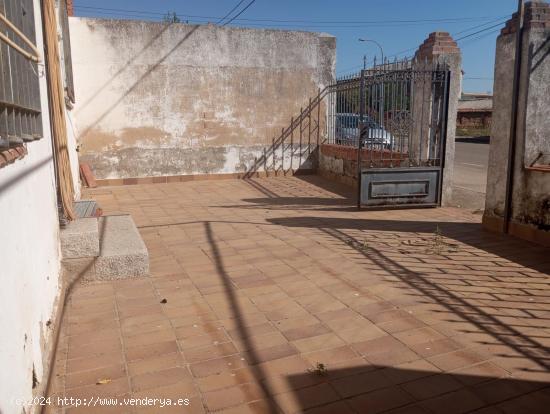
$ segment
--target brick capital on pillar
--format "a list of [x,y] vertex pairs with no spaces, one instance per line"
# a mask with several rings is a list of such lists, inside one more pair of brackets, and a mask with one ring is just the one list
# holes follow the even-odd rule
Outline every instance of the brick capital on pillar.
[[[437,31],[431,33],[419,47],[414,58],[413,67],[421,71],[426,69],[430,70],[434,68],[433,63],[444,64],[449,71],[448,104],[447,110],[448,114],[445,134],[446,140],[445,153],[440,155],[444,160],[445,167],[442,174],[442,191],[441,198],[443,207],[452,205],[453,168],[454,162],[456,123],[458,103],[461,92],[462,74],[462,58],[460,49],[455,41],[448,32]],[[419,93],[412,105],[416,107],[413,113],[418,114],[428,110],[428,106],[424,105],[425,85],[421,80],[419,85],[412,85],[420,88]],[[419,140],[426,140],[421,128],[418,133]],[[424,64],[428,64],[428,68],[424,68]],[[427,97],[432,91],[428,90]]]
[[74,0],[66,0],[66,4],[67,12],[68,16],[74,16]]
[[426,40],[421,44],[414,57],[421,60],[425,59],[430,60],[435,56],[446,54],[460,54],[460,50],[456,42],[448,32],[441,32],[439,31],[430,33]]
[[[550,4],[544,0],[534,0],[526,3],[524,13],[524,29],[550,29]],[[515,33],[517,28],[517,23],[518,15],[516,11],[506,23],[505,26],[501,31],[500,35],[506,35]]]

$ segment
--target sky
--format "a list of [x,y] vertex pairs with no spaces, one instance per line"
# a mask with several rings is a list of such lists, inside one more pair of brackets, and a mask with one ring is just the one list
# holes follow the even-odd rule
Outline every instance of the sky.
[[[347,74],[361,69],[364,54],[370,63],[376,54],[380,60],[380,48],[373,42],[358,42],[359,38],[372,39],[380,44],[386,56],[403,58],[412,55],[429,33],[435,31],[448,31],[456,39],[464,38],[458,42],[463,54],[464,83],[463,88],[465,92],[492,92],[495,46],[496,38],[500,29],[517,7],[517,0],[331,0],[255,0],[244,12],[228,24],[243,27],[259,27],[289,30],[303,30],[329,33],[337,37],[337,75]],[[75,0],[75,15],[108,18],[128,18],[148,20],[162,20],[163,14],[174,11],[181,21],[192,23],[217,22],[239,4],[240,0],[156,0]],[[233,17],[253,0],[244,0],[223,23]]]

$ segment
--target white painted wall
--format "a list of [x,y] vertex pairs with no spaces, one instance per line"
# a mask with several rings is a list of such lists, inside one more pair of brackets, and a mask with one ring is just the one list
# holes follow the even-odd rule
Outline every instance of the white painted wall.
[[[51,344],[53,328],[46,325],[49,319],[54,319],[54,309],[60,288],[60,263],[59,236],[56,195],[48,107],[46,78],[43,74],[40,78],[41,101],[44,137],[40,140],[27,144],[28,153],[26,157],[0,169],[0,278],[2,284],[0,298],[0,414],[21,414],[23,408],[15,404],[16,399],[30,399],[33,395],[33,366],[37,378],[42,384],[47,359],[46,344]],[[43,50],[42,26],[39,0],[34,0],[38,50]],[[75,153],[70,158],[75,160]]]
[[[261,172],[264,165],[272,166],[271,144],[298,114],[319,91],[334,80],[336,40],[332,35],[309,32],[240,28],[209,25],[168,24],[156,22],[70,17],[70,28],[76,99],[75,113],[81,145],[81,161],[89,163],[98,179],[200,174],[242,173],[256,167]],[[293,168],[312,169],[315,165],[309,158],[294,156]],[[293,152],[306,152],[302,146],[292,151],[287,150],[275,169],[286,168]],[[256,160],[264,157],[264,150],[269,160],[256,166]]]

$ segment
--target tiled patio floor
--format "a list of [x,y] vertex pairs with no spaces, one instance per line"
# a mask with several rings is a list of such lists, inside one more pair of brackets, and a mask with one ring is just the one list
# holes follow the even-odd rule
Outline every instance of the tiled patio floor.
[[487,413],[550,413],[550,250],[482,231],[479,216],[455,208],[357,212],[349,201],[319,177],[195,182],[103,188],[87,192],[108,212],[131,212],[150,251],[151,278],[76,286],[68,307],[57,357],[55,391],[61,395],[77,397],[116,396],[190,398],[188,407],[117,407],[67,410],[92,412],[265,413],[458,413],[476,411]]

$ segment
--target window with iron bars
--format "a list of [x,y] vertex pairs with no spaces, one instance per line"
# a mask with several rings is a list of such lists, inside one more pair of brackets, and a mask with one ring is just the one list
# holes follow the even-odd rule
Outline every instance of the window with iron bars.
[[18,146],[24,143],[39,139],[43,136],[41,114],[39,83],[39,55],[35,45],[36,41],[34,9],[33,0],[0,0],[0,149]]
[[75,104],[75,97],[73,76],[70,39],[68,13],[67,4],[67,0],[59,0],[58,5],[59,24],[61,31],[61,37],[62,43],[61,48],[61,52],[63,56],[63,63],[66,96],[71,103]]

